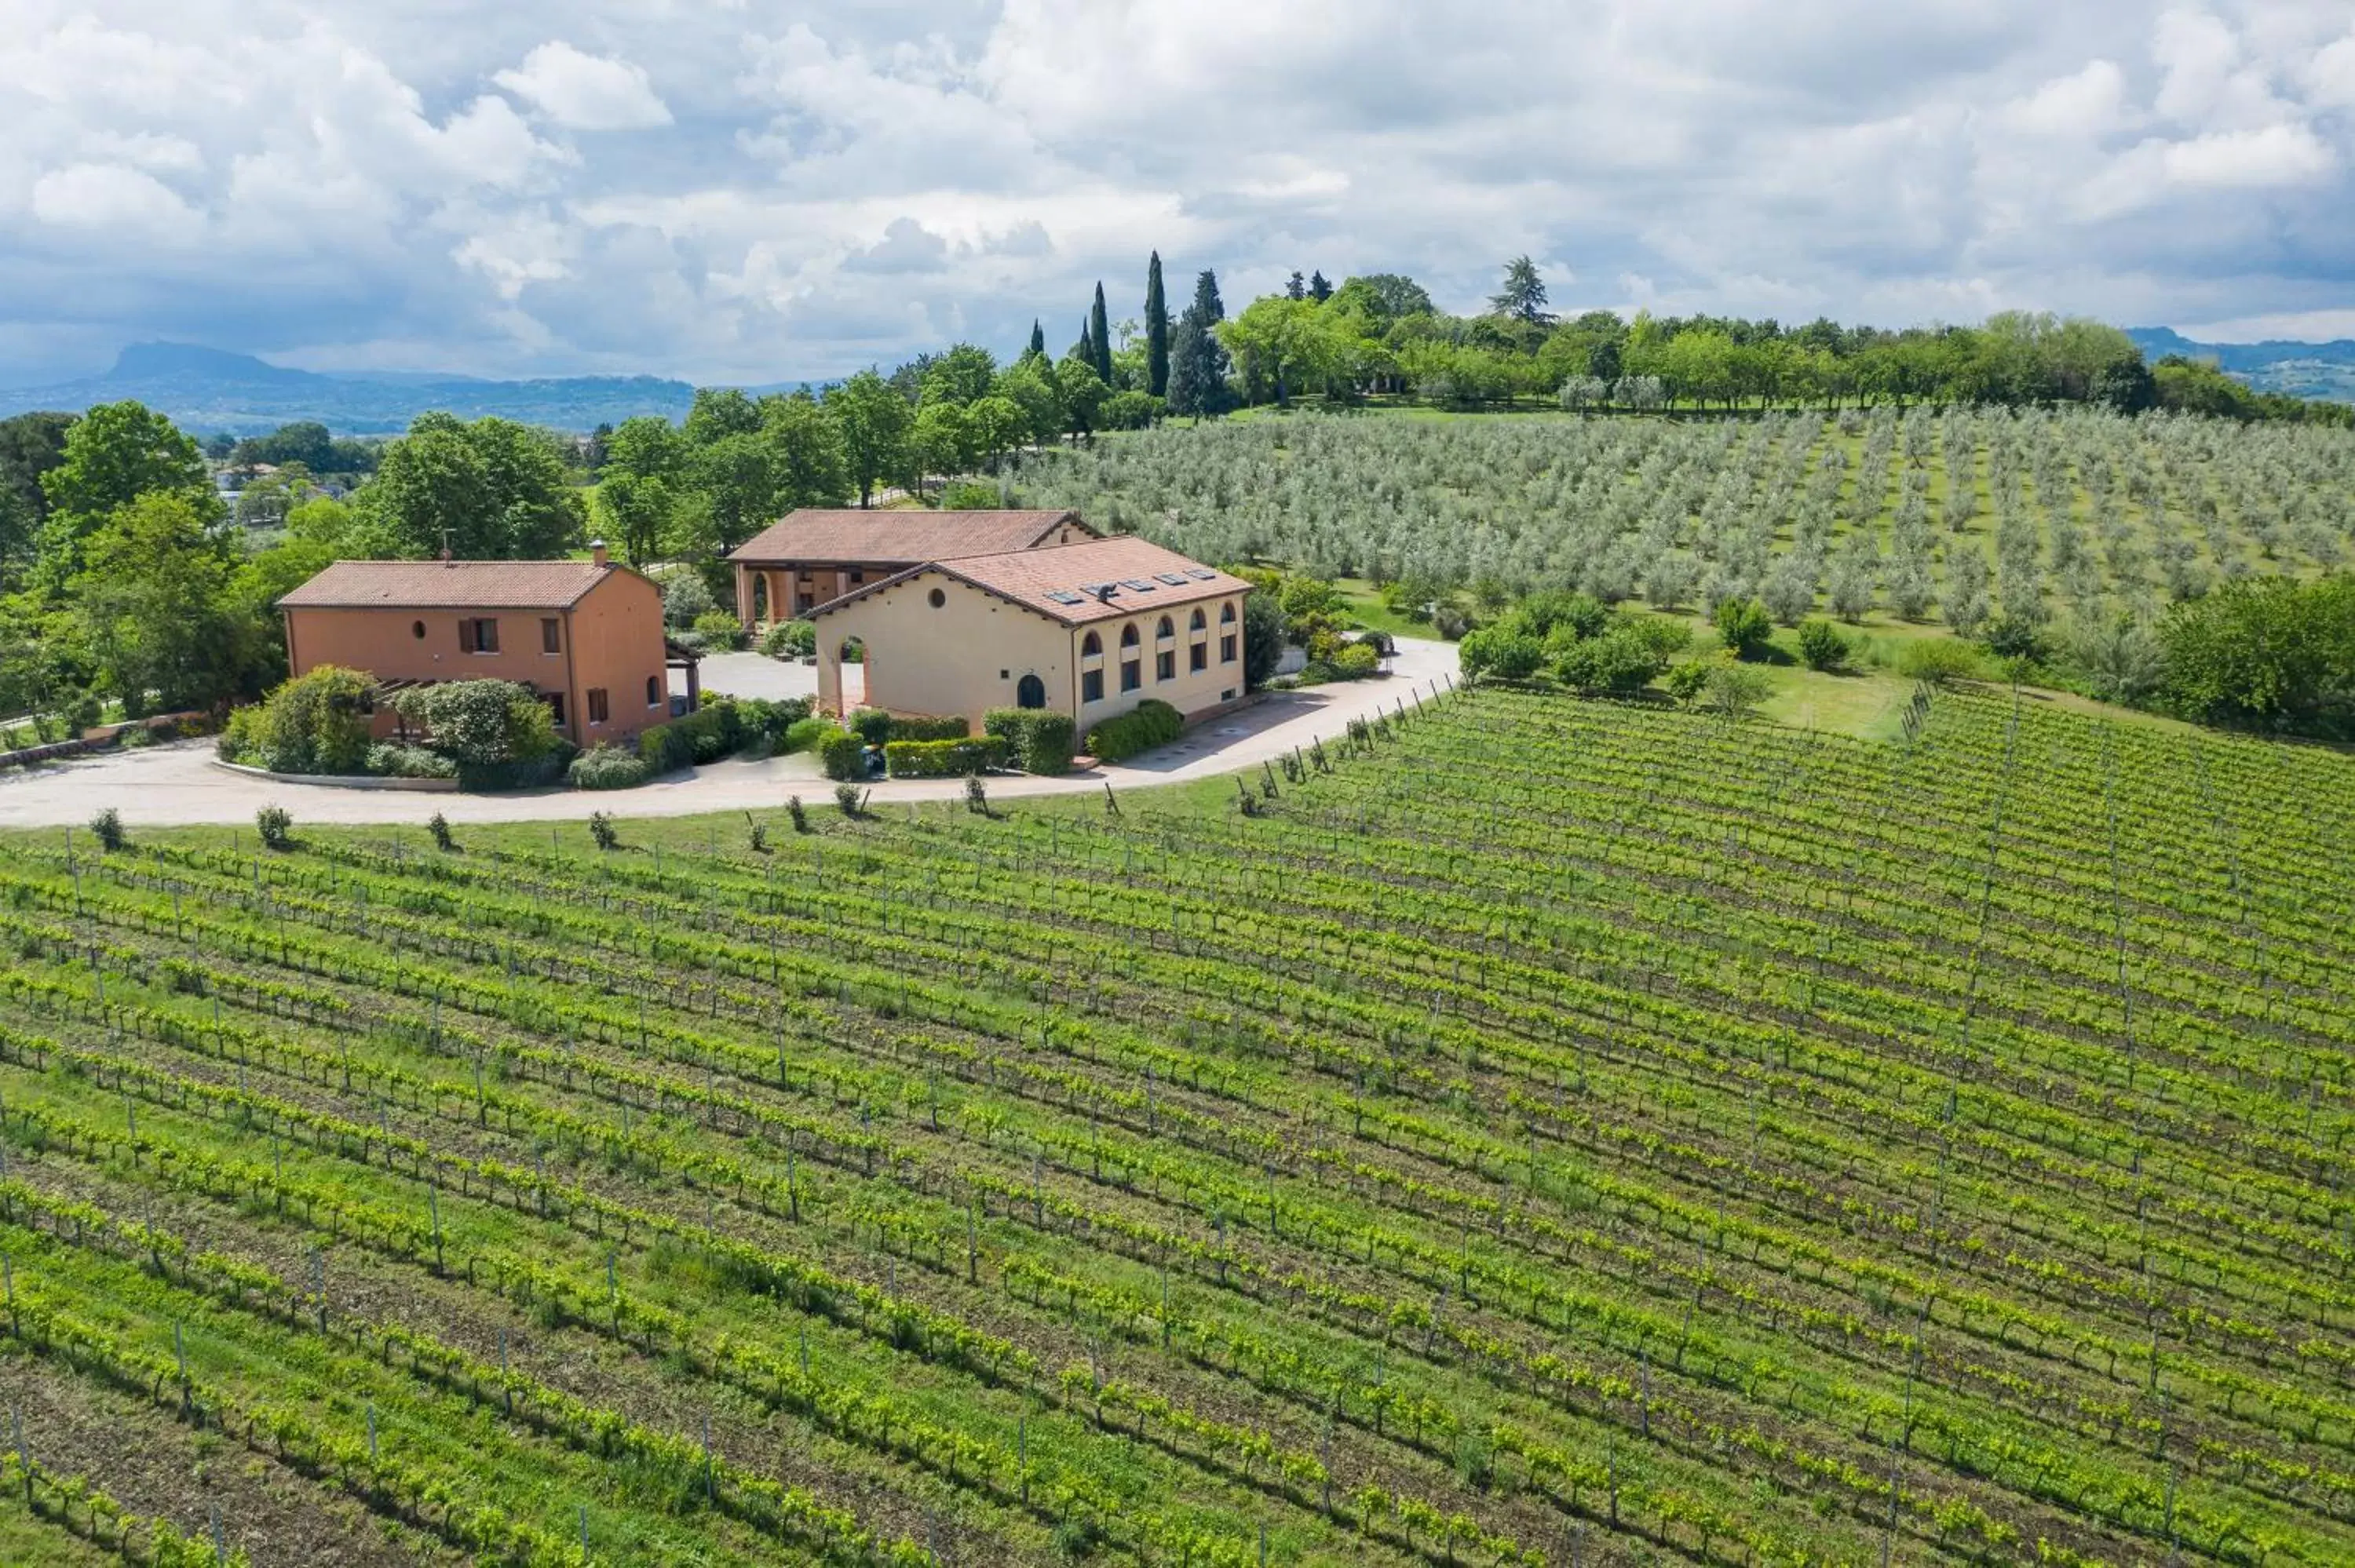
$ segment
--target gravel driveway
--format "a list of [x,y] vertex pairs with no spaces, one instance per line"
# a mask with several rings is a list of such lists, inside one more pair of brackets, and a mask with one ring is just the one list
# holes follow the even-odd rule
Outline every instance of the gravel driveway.
[[[286,784],[239,775],[212,766],[213,746],[209,739],[112,753],[34,768],[0,772],[0,828],[80,825],[111,805],[128,826],[250,823],[259,807],[278,803],[301,821],[330,823],[422,822],[438,810],[453,822],[584,819],[597,810],[630,817],[780,808],[788,793],[815,799],[829,792],[813,758],[804,753],[757,763],[731,760],[687,770],[627,791],[588,792],[559,789],[496,795],[394,792]],[[990,784],[992,798],[1143,787],[1234,772],[1345,731],[1348,721],[1429,696],[1455,674],[1456,649],[1449,643],[1401,639],[1391,673],[1359,682],[1270,694],[1257,705],[1202,724],[1173,743],[1129,762],[1061,779],[1002,778]],[[748,655],[718,655],[703,664],[706,690],[752,695],[797,694],[787,691],[746,691],[745,683],[815,675],[815,669]],[[875,801],[954,799],[964,792],[961,779],[875,781]]]

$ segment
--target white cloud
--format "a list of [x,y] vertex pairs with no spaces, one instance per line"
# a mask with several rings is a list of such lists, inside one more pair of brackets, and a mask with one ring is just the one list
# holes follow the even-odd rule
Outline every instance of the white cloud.
[[2075,73],[2049,80],[2031,94],[2005,105],[1998,117],[2008,128],[2034,134],[2062,136],[2097,136],[2115,128],[2125,116],[2126,79],[2118,66],[2108,59],[2095,59]]
[[2275,125],[2259,131],[2214,132],[2167,147],[2162,164],[2169,179],[2184,185],[2253,188],[2308,184],[2328,175],[2337,164],[2332,152],[2311,130],[2302,125]]
[[30,206],[34,217],[47,225],[109,231],[131,231],[149,240],[192,240],[202,220],[176,192],[145,172],[121,164],[81,163],[44,174],[32,186]]
[[646,72],[640,67],[617,58],[590,55],[559,39],[542,44],[526,56],[519,69],[499,71],[493,79],[535,106],[550,122],[567,129],[589,131],[637,130],[671,124],[671,111],[652,88]]

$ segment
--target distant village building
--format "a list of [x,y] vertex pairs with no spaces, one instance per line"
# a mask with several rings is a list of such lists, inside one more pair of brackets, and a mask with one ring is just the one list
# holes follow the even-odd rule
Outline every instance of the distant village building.
[[805,508],[795,511],[736,548],[728,558],[735,566],[738,617],[748,630],[807,615],[817,607],[913,566],[945,558],[1025,550],[1097,536],[1072,511],[923,511]]
[[1044,708],[1071,715],[1082,731],[1156,697],[1197,719],[1244,696],[1242,605],[1252,585],[1138,537],[1097,538],[1085,532],[1074,541],[931,560],[876,579],[817,607],[819,708],[838,714],[842,708],[842,652],[854,638],[863,652],[866,703],[902,715],[964,715],[977,728],[986,711],[998,707]]
[[[330,664],[368,672],[385,695],[415,685],[485,677],[527,685],[548,705],[559,732],[584,748],[601,741],[621,741],[669,717],[668,670],[684,668],[690,710],[700,701],[696,658],[665,638],[662,595],[655,584],[631,568],[613,563],[601,542],[587,561],[338,561],[279,599],[293,674]],[[380,736],[393,732],[389,704],[380,704],[375,727]]]

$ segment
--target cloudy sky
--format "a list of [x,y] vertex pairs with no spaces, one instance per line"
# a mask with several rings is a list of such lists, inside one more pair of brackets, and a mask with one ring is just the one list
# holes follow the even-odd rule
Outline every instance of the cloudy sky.
[[2233,336],[2355,334],[2355,5],[2345,0],[2147,5],[2133,0],[1492,0],[1476,6],[1434,0],[875,0],[820,6],[748,0],[0,0],[0,380],[22,384],[96,371],[127,341],[196,341],[311,368],[456,369],[494,376],[645,371],[708,381],[821,377],[963,337],[1007,349],[1039,314],[1060,353],[1102,277],[1116,318],[1138,313],[1146,251],[1160,249],[1176,291],[1213,265],[1231,304],[1304,270],[1409,271],[1449,307],[1474,308],[1506,255],[1535,255],[1560,305],[1833,316],[1896,325],[2028,305]]

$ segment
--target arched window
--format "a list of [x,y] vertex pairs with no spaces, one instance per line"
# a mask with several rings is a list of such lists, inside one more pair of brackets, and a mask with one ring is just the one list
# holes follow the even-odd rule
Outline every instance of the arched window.
[[1173,637],[1175,630],[1173,620],[1166,615],[1159,619],[1156,634],[1160,638]]
[[1082,650],[1083,655],[1100,656],[1103,652],[1101,638],[1097,632],[1091,630],[1084,638]]
[[1036,673],[1026,673],[1018,683],[1017,706],[1025,709],[1042,709],[1046,704],[1046,694],[1042,680]]
[[1195,631],[1202,631],[1207,630],[1207,620],[1204,612],[1199,606],[1190,614],[1189,630]]
[[1124,649],[1135,647],[1139,644],[1140,639],[1136,626],[1132,622],[1124,629],[1120,645]]
[[1222,625],[1231,623],[1236,620],[1236,612],[1233,603],[1230,601],[1222,605],[1220,620]]

